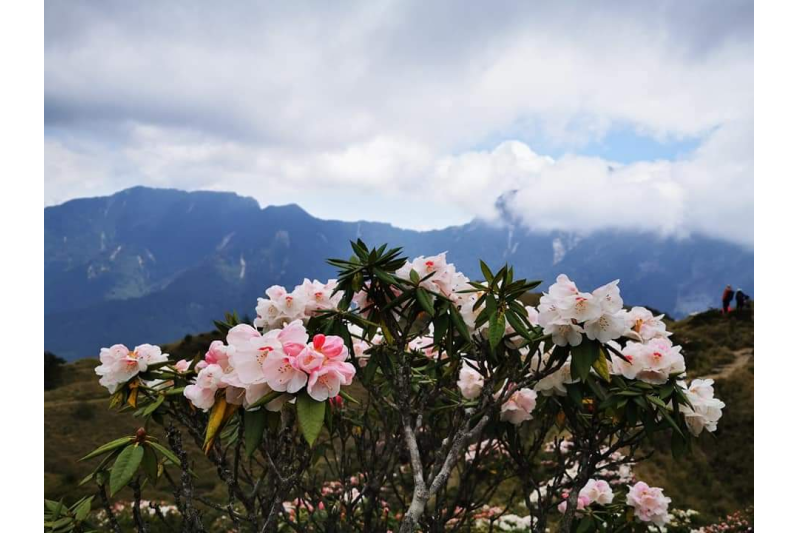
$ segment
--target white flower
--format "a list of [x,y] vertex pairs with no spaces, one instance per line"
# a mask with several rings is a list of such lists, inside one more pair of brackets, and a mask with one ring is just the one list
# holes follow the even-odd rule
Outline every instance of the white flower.
[[[567,394],[566,385],[576,382],[571,375],[571,356],[567,356],[567,358],[559,369],[550,373],[546,376],[538,381],[534,387],[535,391],[545,396],[552,396],[553,394],[563,396]],[[552,354],[551,350],[541,355],[534,355],[531,359],[530,369],[532,373],[543,372],[547,365]],[[542,342],[541,346],[545,345]]]
[[482,376],[474,367],[478,367],[475,362],[467,359],[463,359],[457,384],[464,398],[471,400],[479,397],[484,384],[484,380]]
[[589,479],[586,484],[580,492],[580,495],[588,498],[591,503],[596,503],[600,505],[607,505],[613,502],[613,492],[607,481],[601,480]]
[[584,329],[588,338],[592,340],[596,340],[602,343],[607,343],[622,336],[627,331],[624,312],[619,312],[605,313],[596,319],[588,321],[584,324]]
[[564,274],[557,275],[556,283],[550,286],[548,290],[548,294],[555,299],[559,300],[574,296],[579,293],[575,283],[570,280],[569,277]]
[[112,395],[119,385],[128,381],[139,373],[147,370],[148,365],[168,361],[168,354],[164,354],[158,346],[147,344],[137,345],[133,351],[129,351],[125,345],[118,344],[108,348],[102,348],[100,354],[101,365],[95,368],[96,375],[101,376],[100,384],[108,389]]
[[603,309],[599,301],[591,293],[579,293],[560,299],[557,305],[561,318],[573,319],[580,323],[599,318],[603,313]]
[[[692,406],[681,405],[680,410],[684,415],[688,426],[693,435],[698,436],[704,429],[710,432],[714,432],[722,415],[722,410],[726,405],[714,396],[713,383],[713,379],[695,379],[685,391],[686,396]],[[680,384],[685,388],[685,383]]]
[[551,335],[554,344],[558,346],[568,346],[566,345],[576,346],[580,344],[582,339],[583,328],[568,319],[564,318],[549,323],[544,327],[543,332],[546,335]]
[[337,284],[336,279],[331,279],[324,284],[316,280],[312,281],[306,278],[301,285],[297,288],[295,292],[299,292],[305,300],[306,304],[305,313],[310,316],[320,310],[326,310],[335,309],[338,305],[344,293],[340,292],[334,295],[333,292]]
[[442,295],[454,301],[459,301],[462,295],[456,292],[469,288],[468,278],[461,273],[456,271],[455,266],[446,262],[446,251],[435,256],[421,256],[407,263],[397,270],[395,274],[402,279],[410,280],[410,273],[412,269],[416,272],[421,280],[420,286],[425,288],[432,292]]
[[515,425],[519,425],[523,422],[534,418],[531,414],[535,407],[537,394],[534,390],[527,388],[522,388],[513,393],[507,402],[502,405],[500,419],[504,421],[508,421]]
[[666,325],[662,320],[665,315],[654,316],[652,312],[645,308],[636,306],[625,313],[626,328],[628,331],[626,335],[641,342],[646,342],[655,338],[660,338],[667,337],[672,334],[666,331]]
[[589,320],[583,326],[589,339],[598,341],[604,344],[615,339],[622,337],[626,330],[625,313],[622,309],[623,304],[619,289],[619,279],[595,289],[592,293],[592,297],[600,307],[601,313],[597,318]]

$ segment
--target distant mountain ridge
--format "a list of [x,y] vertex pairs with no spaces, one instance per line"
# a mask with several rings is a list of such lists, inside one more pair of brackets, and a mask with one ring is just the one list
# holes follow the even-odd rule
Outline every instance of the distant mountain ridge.
[[296,205],[259,207],[256,200],[229,193],[134,187],[106,197],[78,199],[45,209],[45,348],[67,359],[96,355],[100,348],[118,342],[129,344],[169,342],[191,332],[207,330],[211,320],[232,309],[252,316],[256,300],[270,284],[294,285],[305,277],[327,279],[335,274],[324,259],[350,256],[349,241],[359,237],[369,244],[403,246],[408,257],[448,251],[448,258],[469,276],[479,277],[479,257],[494,267],[508,261],[519,275],[551,283],[560,271],[569,274],[585,291],[619,277],[625,303],[649,305],[679,317],[717,304],[722,289],[727,282],[753,295],[753,252],[730,243],[699,236],[683,239],[666,238],[646,233],[607,231],[584,236],[562,232],[536,233],[514,223],[495,225],[477,221],[461,226],[423,232],[400,229],[384,223],[331,221],[314,218]]

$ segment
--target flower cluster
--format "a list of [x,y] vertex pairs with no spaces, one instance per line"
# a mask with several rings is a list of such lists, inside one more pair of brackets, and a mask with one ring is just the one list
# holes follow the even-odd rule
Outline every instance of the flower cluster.
[[411,280],[411,270],[415,271],[421,280],[420,286],[455,302],[461,302],[467,295],[459,292],[470,288],[468,278],[460,272],[456,271],[455,266],[446,262],[446,252],[434,256],[426,257],[420,256],[410,262],[406,262],[395,274],[402,279]]
[[95,368],[96,375],[101,376],[100,384],[108,389],[112,395],[119,385],[128,381],[141,372],[145,371],[149,365],[168,361],[168,354],[162,353],[160,347],[147,344],[136,346],[132,352],[125,345],[117,344],[109,348],[102,348],[99,357],[102,364]]
[[306,278],[301,285],[296,286],[292,292],[288,292],[284,287],[276,285],[272,286],[266,290],[266,298],[258,298],[256,309],[257,318],[254,322],[255,327],[260,328],[273,329],[298,319],[306,321],[318,311],[336,309],[342,297],[342,293],[334,293],[336,285],[336,280],[330,280],[324,284],[316,280],[312,281]]
[[557,277],[556,283],[550,286],[548,292],[541,297],[538,309],[538,322],[544,329],[544,333],[551,335],[555,344],[559,346],[576,346],[580,344],[584,333],[589,339],[604,343],[622,336],[626,329],[625,313],[622,308],[623,303],[618,286],[619,279],[596,289],[591,293],[580,292],[574,283],[566,275],[562,274]]
[[[319,402],[338,396],[341,385],[350,385],[355,374],[355,367],[346,361],[350,355],[342,339],[336,336],[315,335],[311,342],[302,321],[296,320],[279,329],[275,329],[262,333],[249,325],[241,324],[231,328],[226,339],[227,345],[217,341],[211,345],[205,359],[206,365],[201,369],[195,382],[184,390],[185,396],[198,408],[207,409],[213,405],[216,390],[228,387],[244,392],[245,403],[252,403],[272,391],[294,394],[305,388],[310,396]],[[226,391],[229,400],[237,394]],[[271,407],[280,408],[281,401]]]
[[[685,394],[692,406],[681,405],[680,409],[684,416],[687,424],[693,435],[699,436],[703,429],[710,432],[714,432],[722,415],[722,409],[726,406],[722,401],[714,397],[713,379],[694,379],[689,387],[685,389]],[[684,387],[686,383],[680,382]]]

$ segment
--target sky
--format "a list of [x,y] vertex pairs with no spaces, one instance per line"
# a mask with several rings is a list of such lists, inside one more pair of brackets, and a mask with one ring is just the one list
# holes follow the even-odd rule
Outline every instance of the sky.
[[464,223],[476,218],[499,222],[510,218],[534,231],[556,229],[583,233],[611,229],[638,230],[679,237],[701,234],[752,247],[754,189],[753,4],[736,0],[567,2],[378,1],[358,2],[136,2],[50,1],[45,4],[44,110],[45,206],[80,197],[106,195],[135,185],[229,191],[256,198],[262,206],[295,203],[322,219],[385,221],[404,228],[429,229]]

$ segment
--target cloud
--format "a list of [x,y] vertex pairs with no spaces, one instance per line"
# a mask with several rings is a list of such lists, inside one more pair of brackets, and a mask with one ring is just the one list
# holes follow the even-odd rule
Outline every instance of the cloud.
[[[426,228],[495,216],[494,199],[515,190],[509,205],[529,227],[588,231],[608,227],[637,227],[673,234],[700,232],[751,245],[752,239],[753,4],[729,1],[675,4],[667,1],[644,5],[634,2],[588,3],[497,3],[486,5],[437,2],[371,2],[357,5],[236,3],[234,7],[173,2],[167,5],[83,2],[47,4],[45,15],[45,141],[47,203],[57,202],[92,191],[109,192],[134,184],[227,190],[252,195],[264,204],[295,202],[323,217],[349,219],[374,217],[407,227]],[[619,163],[581,156],[581,150],[622,126],[661,144],[697,138],[699,149],[681,159]],[[613,216],[600,202],[615,199]]]

